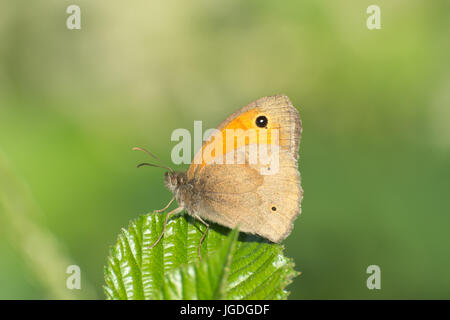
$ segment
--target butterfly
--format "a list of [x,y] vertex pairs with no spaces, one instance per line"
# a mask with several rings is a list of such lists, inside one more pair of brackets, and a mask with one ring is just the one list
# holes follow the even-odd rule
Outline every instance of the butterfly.
[[[168,170],[165,174],[165,185],[172,192],[173,196],[167,206],[157,212],[165,211],[175,199],[179,206],[167,214],[162,233],[150,248],[158,244],[164,234],[167,223],[170,217],[185,210],[190,215],[204,224],[206,228],[199,243],[198,252],[201,260],[201,245],[208,231],[211,222],[230,228],[238,227],[239,231],[257,235],[276,243],[280,243],[291,233],[294,221],[301,211],[301,202],[303,195],[298,168],[299,146],[302,129],[299,113],[285,94],[261,98],[245,106],[225,119],[217,128],[209,139],[205,141],[186,172],[177,172],[166,166],[160,166]],[[146,152],[155,158],[150,152],[141,148],[133,148]],[[265,153],[265,157],[255,157],[255,153],[260,155]],[[158,166],[153,164],[144,163],[140,165]]]

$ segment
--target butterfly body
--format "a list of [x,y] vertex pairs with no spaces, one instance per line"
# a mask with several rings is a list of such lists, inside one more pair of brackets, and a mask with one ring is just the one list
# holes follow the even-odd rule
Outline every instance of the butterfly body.
[[[203,219],[231,228],[239,227],[240,231],[258,235],[278,244],[290,234],[295,219],[299,214],[303,191],[300,185],[300,175],[298,169],[298,151],[301,132],[301,122],[297,111],[286,96],[280,95],[260,99],[244,107],[226,119],[217,129],[219,134],[205,143],[186,172],[165,172],[165,183],[180,206],[173,212],[179,212],[184,209],[192,216],[209,226]],[[218,145],[227,129],[256,130],[258,138],[254,139],[250,137],[235,141],[230,145]],[[260,147],[266,145],[270,157],[277,155],[277,168],[274,167],[272,162],[251,162],[250,146]],[[243,159],[242,163],[227,163],[223,161],[230,153],[236,159]],[[213,153],[203,153],[211,146],[215,147]],[[263,140],[258,133],[264,134],[267,139]],[[274,141],[275,133],[279,139]]]
[[175,199],[179,205],[179,206],[184,208],[189,214],[194,215],[194,205],[196,198],[196,193],[193,181],[192,180],[188,181],[187,177],[186,172],[165,172],[165,184],[168,189],[172,192]]

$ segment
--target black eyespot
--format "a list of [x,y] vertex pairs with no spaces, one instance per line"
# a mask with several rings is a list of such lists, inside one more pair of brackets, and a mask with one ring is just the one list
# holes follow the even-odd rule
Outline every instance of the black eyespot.
[[270,208],[273,210],[271,211],[276,211],[278,209],[275,207]]
[[267,126],[268,122],[268,120],[266,116],[259,116],[257,117],[255,122],[258,127],[263,128]]

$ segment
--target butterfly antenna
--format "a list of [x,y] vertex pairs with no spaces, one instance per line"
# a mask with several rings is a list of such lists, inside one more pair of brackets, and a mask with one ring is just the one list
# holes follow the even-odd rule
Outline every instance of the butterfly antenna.
[[139,147],[133,147],[132,150],[137,151],[142,151],[162,164],[162,166],[155,165],[151,164],[142,164],[138,165],[138,168],[143,165],[147,165],[157,167],[168,169],[169,171],[173,173],[175,171],[163,163],[163,161],[153,154],[147,150],[143,148]]
[[137,165],[137,168],[139,168],[143,166],[148,166],[160,168],[166,169],[170,171],[172,173],[174,173],[173,169],[172,169],[169,167],[161,165],[149,163],[141,163]]
[[162,162],[159,158],[147,150],[143,148],[139,147],[133,147],[132,150],[137,151],[142,151],[146,153],[151,157],[155,159],[160,162]]

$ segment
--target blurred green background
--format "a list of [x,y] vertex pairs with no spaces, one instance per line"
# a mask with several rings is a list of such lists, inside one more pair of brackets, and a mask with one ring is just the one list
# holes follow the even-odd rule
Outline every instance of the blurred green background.
[[[290,285],[291,299],[333,298],[346,299],[450,298],[450,125],[450,1],[423,1],[300,1],[238,0],[216,1],[120,1],[54,0],[22,1],[8,0],[0,2],[0,299],[103,298],[103,271],[109,246],[113,244],[121,228],[138,215],[162,207],[171,197],[163,185],[163,170],[150,168],[137,170],[134,165],[148,158],[142,153],[130,151],[133,146],[147,147],[169,164],[171,148],[170,133],[177,128],[193,129],[193,120],[204,120],[204,129],[214,127],[235,110],[262,96],[285,93],[300,111],[304,127],[300,150],[300,168],[304,191],[303,212],[285,243],[288,256],[292,256],[301,275]],[[82,290],[69,291],[65,288],[66,268],[70,263],[81,266]],[[366,268],[373,264],[381,266],[381,290],[366,289]],[[81,30],[66,29],[67,7],[72,3],[81,6]],[[372,4],[380,5],[382,30],[367,30],[367,7]]]

